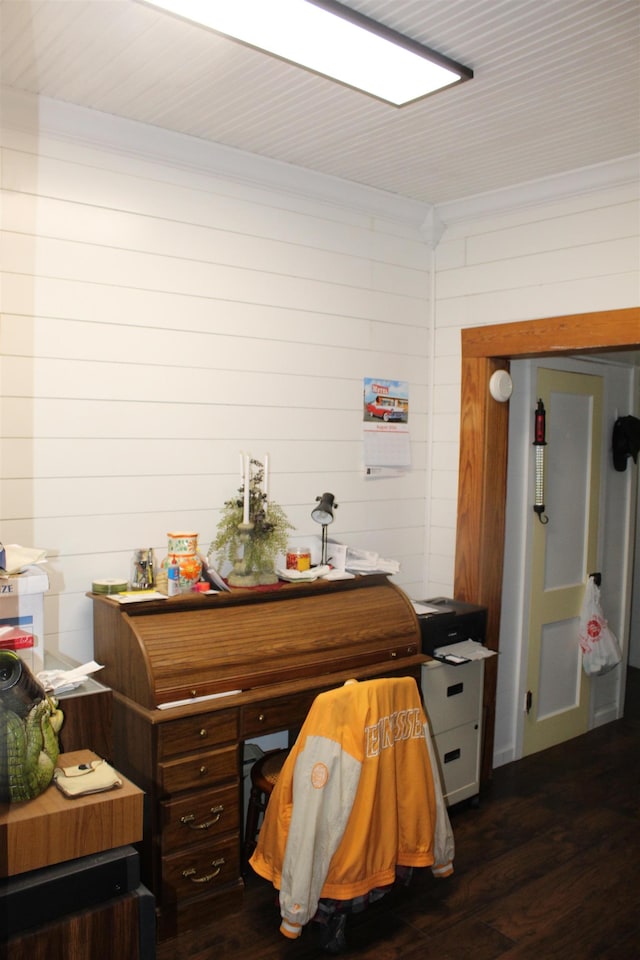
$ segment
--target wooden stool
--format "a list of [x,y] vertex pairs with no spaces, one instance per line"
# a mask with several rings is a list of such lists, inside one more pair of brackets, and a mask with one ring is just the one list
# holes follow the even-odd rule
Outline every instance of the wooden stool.
[[246,866],[255,848],[258,834],[260,814],[265,812],[271,794],[279,776],[284,763],[289,753],[289,749],[276,749],[267,752],[253,764],[250,772],[251,786],[246,819],[244,842],[244,862]]

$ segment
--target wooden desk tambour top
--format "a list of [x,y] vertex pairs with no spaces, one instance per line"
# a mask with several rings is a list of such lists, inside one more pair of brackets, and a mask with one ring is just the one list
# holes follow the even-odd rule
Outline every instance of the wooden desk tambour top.
[[[122,604],[108,596],[90,595],[94,602],[94,654],[104,666],[100,679],[129,700],[151,711],[163,704],[237,691],[246,694],[298,682],[307,687],[320,677],[353,673],[354,677],[371,667],[400,666],[400,662],[420,655],[421,641],[418,620],[408,597],[382,574],[341,581],[318,581],[308,584],[290,584],[269,592],[242,590],[209,596],[195,594],[163,600]],[[236,698],[207,701],[212,709],[238,702]]]
[[[142,838],[143,792],[122,776],[123,784],[121,788],[72,799],[66,798],[53,783],[38,797],[32,800],[4,806],[0,814],[0,876],[7,877],[137,842]],[[91,751],[83,750],[61,754],[57,765],[62,767],[85,763],[97,758]]]

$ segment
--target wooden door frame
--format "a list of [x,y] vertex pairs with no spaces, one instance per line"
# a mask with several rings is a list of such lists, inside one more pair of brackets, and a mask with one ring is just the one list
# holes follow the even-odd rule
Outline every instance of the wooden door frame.
[[[508,444],[508,403],[498,403],[489,394],[489,380],[496,369],[509,369],[510,359],[574,355],[640,348],[640,307],[462,329],[462,342],[459,478],[454,587],[454,596],[460,600],[482,604],[488,608],[487,645],[498,651],[503,570]],[[497,656],[485,661],[484,719],[481,780],[485,783],[491,776],[495,727]]]

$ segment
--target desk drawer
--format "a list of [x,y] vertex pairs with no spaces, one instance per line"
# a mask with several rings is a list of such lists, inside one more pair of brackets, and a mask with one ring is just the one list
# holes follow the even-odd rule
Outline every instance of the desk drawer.
[[161,802],[162,844],[163,853],[167,854],[201,843],[206,840],[213,841],[226,832],[238,832],[239,822],[240,784],[236,781],[215,790],[194,792],[184,799]]
[[159,782],[163,794],[172,794],[186,790],[216,785],[223,780],[239,780],[238,747],[235,743],[221,749],[204,752],[188,757],[159,764]]
[[478,722],[481,713],[483,666],[482,661],[475,661],[457,666],[453,666],[433,661],[422,669],[422,687],[425,706],[430,721],[433,735],[473,721]]
[[162,861],[163,898],[173,902],[202,895],[226,884],[237,880],[240,874],[240,836],[236,834],[218,842],[201,844],[186,852],[164,857]]
[[238,713],[235,709],[200,714],[160,724],[158,728],[158,756],[160,760],[186,753],[209,748],[230,741],[237,741]]
[[265,704],[258,703],[254,705],[246,706],[241,709],[240,728],[240,740],[246,740],[267,733],[291,729],[301,726],[319,690],[312,691],[269,701]]

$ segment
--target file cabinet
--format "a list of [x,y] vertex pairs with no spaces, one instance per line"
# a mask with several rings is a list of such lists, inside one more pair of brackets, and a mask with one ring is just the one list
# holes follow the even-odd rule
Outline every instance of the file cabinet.
[[484,660],[478,660],[455,666],[432,660],[422,665],[422,690],[425,707],[429,720],[441,777],[444,797],[449,806],[469,798],[477,796],[479,792],[484,668]]

